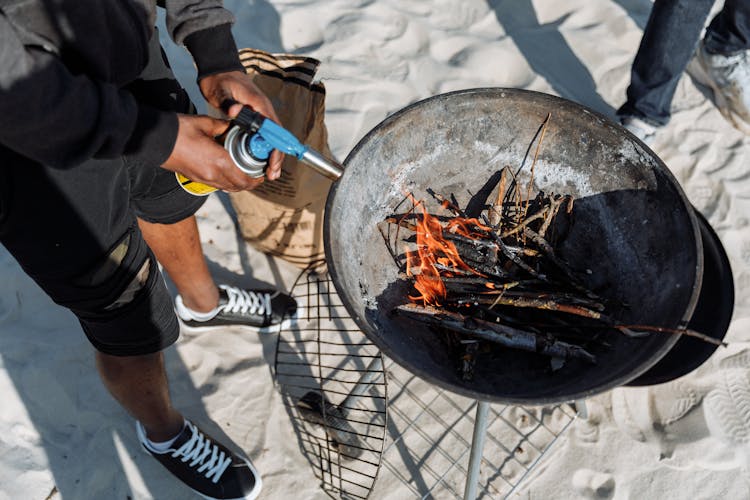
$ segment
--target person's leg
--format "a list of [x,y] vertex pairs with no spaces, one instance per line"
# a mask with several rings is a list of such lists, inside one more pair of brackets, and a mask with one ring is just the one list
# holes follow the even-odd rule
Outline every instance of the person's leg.
[[695,80],[711,89],[714,103],[725,118],[736,128],[746,134],[750,134],[750,3],[745,0],[726,0],[721,10],[710,23],[703,40],[688,70]]
[[699,41],[704,25],[715,0],[655,0],[653,7],[631,70],[631,81],[627,91],[627,100],[616,113],[620,116],[634,116],[656,126],[665,125],[669,120],[671,115],[670,108],[678,82],[687,66]]
[[165,441],[177,435],[183,427],[184,419],[171,405],[168,385],[162,352],[138,356],[113,356],[97,351],[96,358],[98,371],[105,386],[122,407],[144,426],[149,439],[156,442]]
[[186,326],[197,328],[208,328],[230,326],[249,326],[261,330],[276,325],[298,313],[296,301],[288,295],[272,289],[245,289],[223,284],[217,286],[209,271],[203,254],[195,216],[171,223],[149,222],[139,218],[139,226],[146,241],[174,283],[179,293],[175,301],[178,315]]
[[714,54],[730,55],[750,49],[750,3],[746,0],[725,0],[723,8],[712,20],[707,30],[704,39],[704,45],[707,51]]
[[197,225],[195,217],[191,216],[181,221],[171,224],[162,224],[147,222],[139,218],[138,223],[145,240],[176,286],[186,306],[193,310],[201,312],[207,312],[216,308],[219,302],[219,291],[209,271],[203,254]]
[[[137,419],[136,433],[142,446],[181,481],[204,496],[212,498],[256,498],[261,488],[260,477],[248,459],[229,450],[179,414],[171,404],[162,350],[177,340],[179,328],[172,301],[154,256],[145,242],[128,205],[128,172],[119,160],[93,160],[69,169],[49,169],[0,146],[0,195],[0,241],[24,269],[55,302],[70,309],[78,318],[87,337],[95,348],[98,371],[104,385],[123,408]],[[88,189],[99,196],[87,196]]]
[[[134,217],[127,208],[127,172],[118,160],[93,160],[67,170],[46,168],[0,147],[0,159],[5,167],[0,183],[4,188],[4,208],[0,225],[0,240],[24,269],[55,302],[70,309],[79,319],[85,333],[97,350],[97,365],[105,386],[127,411],[143,421],[154,439],[176,435],[180,431],[182,418],[171,406],[163,364],[161,350],[176,340],[179,330],[169,295],[152,254],[140,236]],[[85,196],[81,191],[82,186],[98,191],[111,190],[97,197]]]

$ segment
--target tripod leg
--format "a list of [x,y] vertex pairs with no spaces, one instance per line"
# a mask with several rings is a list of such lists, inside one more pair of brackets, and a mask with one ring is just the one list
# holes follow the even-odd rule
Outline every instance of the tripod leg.
[[480,468],[488,423],[488,415],[490,406],[490,402],[478,401],[469,462],[464,495],[464,500],[475,500],[477,496]]

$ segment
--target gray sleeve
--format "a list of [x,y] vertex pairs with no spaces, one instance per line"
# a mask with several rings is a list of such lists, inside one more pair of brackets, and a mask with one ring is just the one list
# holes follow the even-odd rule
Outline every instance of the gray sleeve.
[[166,24],[170,35],[176,43],[182,45],[187,37],[197,32],[223,25],[230,25],[234,23],[234,17],[232,13],[223,7],[223,0],[164,0],[166,11]]
[[163,0],[158,3],[167,9],[167,27],[170,35],[176,43],[184,45],[191,54],[196,64],[198,71],[198,80],[210,75],[231,71],[245,71],[240,61],[236,44],[231,32],[231,26],[234,22],[234,15],[224,8],[222,0]]

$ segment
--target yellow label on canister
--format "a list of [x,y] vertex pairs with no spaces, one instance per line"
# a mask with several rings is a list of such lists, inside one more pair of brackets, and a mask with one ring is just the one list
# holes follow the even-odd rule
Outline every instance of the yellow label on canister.
[[217,188],[204,184],[193,181],[183,175],[179,173],[175,172],[175,175],[179,184],[183,189],[191,194],[198,196],[206,196],[211,193],[218,190]]

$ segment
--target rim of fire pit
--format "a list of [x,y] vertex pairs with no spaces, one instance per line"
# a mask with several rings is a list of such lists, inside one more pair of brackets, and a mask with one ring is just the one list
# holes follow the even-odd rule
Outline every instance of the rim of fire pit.
[[[395,323],[387,314],[389,294],[383,290],[395,281],[396,265],[378,250],[376,240],[367,231],[378,232],[375,227],[362,228],[360,234],[349,234],[350,218],[363,220],[365,225],[393,209],[394,200],[403,198],[403,187],[477,191],[486,178],[487,168],[461,162],[499,139],[494,158],[501,155],[501,162],[518,160],[516,151],[527,150],[548,111],[554,116],[545,144],[556,151],[540,154],[540,164],[556,167],[539,189],[570,187],[577,199],[576,208],[590,202],[595,207],[624,202],[635,203],[627,211],[640,213],[640,202],[656,212],[643,221],[645,232],[651,225],[674,227],[666,243],[661,242],[654,248],[636,248],[631,251],[638,259],[643,254],[663,265],[665,249],[671,245],[679,262],[667,277],[667,298],[641,298],[636,308],[648,310],[652,302],[664,307],[663,322],[654,320],[654,311],[648,324],[673,328],[686,326],[693,314],[702,284],[703,258],[699,226],[684,192],[665,165],[653,152],[630,133],[601,114],[562,98],[528,90],[480,87],[434,96],[410,105],[385,119],[362,138],[345,160],[346,171],[328,194],[324,229],[326,253],[330,273],[342,301],[359,327],[381,350],[406,369],[441,387],[477,399],[506,403],[549,404],[588,397],[628,383],[654,366],[677,342],[679,335],[651,334],[647,339],[614,338],[615,350],[620,350],[620,359],[602,358],[604,365],[594,368],[566,367],[557,376],[570,377],[571,383],[555,382],[548,388],[538,380],[526,391],[514,362],[529,353],[501,354],[499,371],[507,370],[496,380],[466,383],[444,366],[448,360],[438,351],[417,354],[426,327]],[[623,279],[641,287],[636,266],[627,273],[619,269]],[[592,253],[592,267],[604,265],[595,261],[607,255]],[[465,151],[447,151],[445,144],[470,148]],[[460,180],[474,176],[482,179],[468,186]],[[461,141],[475,131],[478,135],[470,145]],[[581,166],[563,162],[582,155]],[[650,294],[653,289],[631,290],[631,295]],[[656,277],[661,270],[648,270],[645,266],[642,274]],[[426,179],[430,183],[439,177],[440,185],[419,185]],[[431,157],[439,164],[432,173],[429,162]],[[603,160],[612,161],[604,170],[598,162]],[[496,131],[498,123],[509,130]],[[503,146],[514,154],[504,156]],[[560,154],[560,162],[549,159]],[[439,135],[433,144],[430,134]]]

